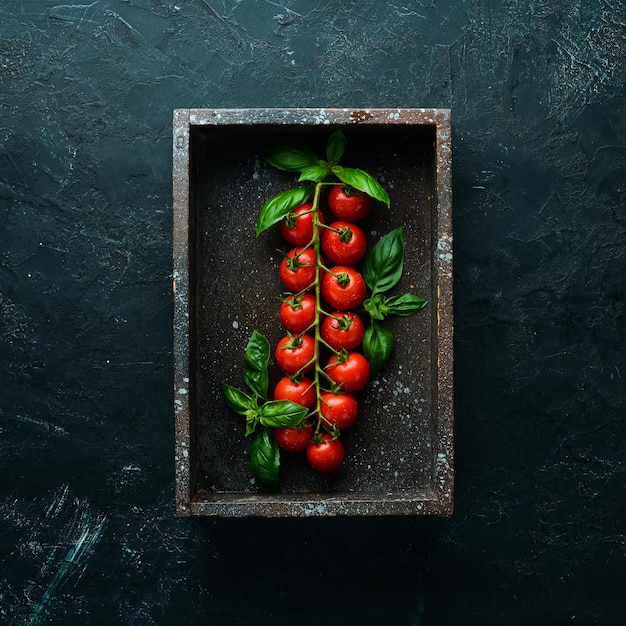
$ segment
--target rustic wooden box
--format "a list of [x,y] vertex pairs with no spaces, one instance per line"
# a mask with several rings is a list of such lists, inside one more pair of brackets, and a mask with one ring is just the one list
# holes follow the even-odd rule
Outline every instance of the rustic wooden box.
[[[173,112],[173,245],[176,510],[179,516],[211,516],[450,515],[453,508],[453,371],[451,121],[449,109],[183,109]],[[280,288],[277,271],[282,244],[276,228],[256,238],[254,227],[261,204],[280,191],[296,185],[296,176],[270,168],[263,155],[276,140],[300,138],[317,147],[321,155],[328,136],[337,128],[343,129],[349,143],[342,165],[369,170],[390,193],[391,209],[381,207],[362,224],[373,241],[398,226],[403,226],[406,244],[405,271],[398,291],[410,291],[429,299],[429,306],[412,317],[392,319],[397,345],[391,361],[377,379],[360,392],[360,419],[342,437],[348,452],[343,468],[330,476],[311,471],[303,457],[282,454],[280,494],[267,492],[251,479],[243,421],[226,408],[219,389],[222,380],[243,389],[241,359],[253,328],[265,334],[274,346],[283,333],[278,316]]]

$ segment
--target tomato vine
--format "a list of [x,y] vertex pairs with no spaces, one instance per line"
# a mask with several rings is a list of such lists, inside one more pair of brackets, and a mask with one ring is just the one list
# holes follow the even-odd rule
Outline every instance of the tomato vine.
[[[279,269],[280,279],[287,292],[282,299],[280,318],[288,333],[274,349],[275,360],[284,375],[274,390],[274,399],[269,399],[269,365],[272,351],[267,338],[254,330],[244,353],[244,379],[250,394],[222,382],[222,390],[227,406],[246,420],[246,436],[250,437],[249,454],[253,474],[268,487],[277,491],[281,449],[294,452],[304,449],[310,464],[319,471],[334,471],[341,466],[345,453],[340,432],[353,425],[358,413],[358,394],[389,360],[394,347],[394,335],[383,323],[389,315],[408,316],[426,307],[427,300],[414,294],[388,295],[400,282],[404,264],[404,240],[401,226],[385,235],[367,252],[363,230],[353,223],[367,217],[375,201],[389,207],[389,195],[373,176],[363,170],[339,165],[346,147],[346,136],[339,129],[327,141],[325,159],[320,159],[308,146],[288,143],[275,145],[267,154],[267,161],[276,168],[297,174],[301,186],[278,193],[261,206],[256,225],[257,237],[277,224],[285,241],[295,247],[285,253]],[[329,187],[326,207],[337,220],[327,225],[322,210],[322,192]],[[307,317],[297,312],[304,309],[303,302],[308,306]],[[324,251],[334,265],[326,265]],[[370,317],[367,325],[360,318],[364,315]]]

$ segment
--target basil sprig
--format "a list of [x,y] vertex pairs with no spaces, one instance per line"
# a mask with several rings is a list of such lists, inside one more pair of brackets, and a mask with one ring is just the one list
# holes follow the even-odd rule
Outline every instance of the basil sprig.
[[370,363],[371,371],[377,374],[389,359],[394,348],[394,337],[392,332],[382,324],[388,315],[407,316],[412,315],[426,306],[429,301],[416,295],[407,293],[394,296],[385,295],[398,284],[403,273],[405,251],[403,231],[400,227],[383,236],[372,248],[365,258],[363,268],[364,279],[370,291],[370,296],[362,304],[370,316],[370,324],[365,333],[363,340],[363,352]]
[[262,334],[254,330],[248,342],[244,356],[244,380],[251,393],[248,393],[222,382],[222,391],[227,406],[234,412],[246,419],[246,436],[251,436],[249,451],[251,467],[254,475],[269,488],[274,490],[278,489],[278,474],[280,463],[280,450],[273,433],[273,428],[290,428],[300,426],[306,418],[307,409],[294,402],[283,400],[268,400],[268,367],[270,355],[270,343]]
[[[284,171],[299,173],[299,182],[319,183],[331,177],[337,181],[365,193],[389,206],[390,200],[388,193],[372,175],[360,169],[342,167],[338,164],[344,154],[346,143],[345,135],[341,130],[337,130],[329,138],[326,145],[326,160],[319,158],[309,147],[298,144],[281,143],[273,147],[266,156],[266,160],[273,166]],[[257,220],[256,229],[257,236],[281,220],[294,209],[307,201],[313,191],[313,186],[307,185],[303,187],[283,191],[271,198],[262,206]]]

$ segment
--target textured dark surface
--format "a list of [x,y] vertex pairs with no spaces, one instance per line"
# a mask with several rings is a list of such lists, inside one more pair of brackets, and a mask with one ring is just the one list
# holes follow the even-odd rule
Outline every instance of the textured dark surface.
[[[400,625],[485,624],[623,624],[626,606],[619,584],[625,578],[624,467],[624,198],[626,173],[624,64],[626,9],[619,0],[450,0],[446,2],[238,1],[101,0],[91,3],[21,0],[0,5],[0,390],[0,621],[9,624],[236,624],[391,623]],[[171,120],[174,107],[427,106],[453,109],[456,323],[456,512],[451,519],[198,520],[174,518],[171,344]]]

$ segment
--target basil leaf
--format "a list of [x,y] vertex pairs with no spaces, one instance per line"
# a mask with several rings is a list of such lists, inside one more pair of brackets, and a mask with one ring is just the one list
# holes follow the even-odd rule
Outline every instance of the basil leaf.
[[244,356],[244,380],[249,388],[258,396],[264,399],[267,398],[269,380],[268,369],[270,354],[270,345],[268,340],[258,331],[254,330],[248,343],[246,349]]
[[263,232],[286,216],[288,213],[302,204],[308,199],[314,189],[310,186],[306,186],[281,192],[266,202],[262,207],[256,225],[256,235],[258,236]]
[[317,162],[317,157],[313,150],[304,145],[296,144],[277,144],[266,154],[266,160],[273,166],[279,169],[292,172],[300,172],[304,168]]
[[279,428],[291,428],[299,426],[304,420],[308,412],[308,409],[294,402],[286,400],[278,400],[264,403],[260,408],[259,415],[259,419],[261,424],[268,427]]
[[346,139],[344,134],[340,129],[330,136],[326,148],[326,158],[329,163],[336,164],[340,161],[344,153],[346,144]]
[[383,308],[385,300],[385,296],[381,295],[377,295],[373,297],[366,299],[363,303],[365,310],[369,313],[371,318],[382,321],[385,317],[386,312]]
[[394,338],[393,334],[390,330],[378,323],[372,322],[365,332],[363,339],[362,346],[363,351],[370,364],[370,368],[373,375],[378,373],[389,359],[393,350],[394,342]]
[[227,384],[222,382],[222,390],[227,406],[239,415],[246,415],[248,411],[256,408],[256,401],[245,393]]
[[366,283],[372,293],[372,297],[379,293],[388,291],[397,285],[402,275],[404,258],[404,242],[402,228],[400,227],[384,236],[374,245],[365,258],[363,268],[363,275]]
[[253,410],[249,411],[246,415],[246,425],[245,436],[247,437],[253,434],[259,422],[259,413],[258,409]]
[[428,304],[428,300],[413,294],[403,294],[399,296],[393,296],[389,297],[379,294],[367,299],[362,304],[372,319],[381,321],[391,314],[404,317],[412,315],[422,309]]
[[315,164],[304,167],[301,171],[301,174],[298,180],[299,182],[306,181],[319,182],[323,180],[329,173],[328,168],[320,164]]
[[272,430],[266,427],[258,427],[249,445],[249,454],[252,471],[256,478],[273,490],[278,490],[278,473],[280,462],[280,451]]
[[362,170],[353,168],[346,168],[336,165],[332,167],[332,172],[343,182],[365,193],[389,206],[390,202],[389,196],[385,189],[368,173]]
[[400,316],[409,316],[417,312],[422,309],[428,304],[428,300],[413,294],[403,294],[399,296],[394,296],[386,299],[385,304],[388,313]]

